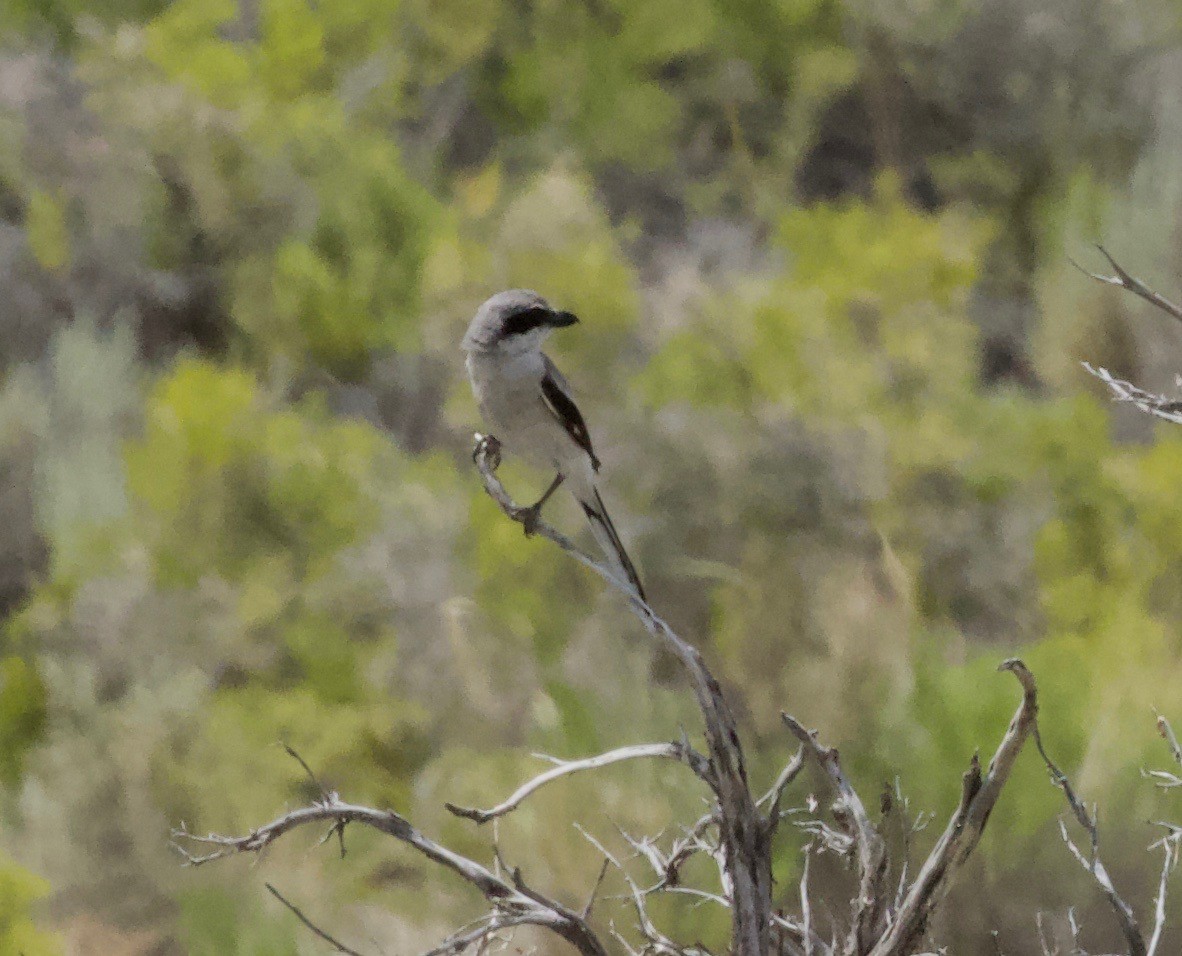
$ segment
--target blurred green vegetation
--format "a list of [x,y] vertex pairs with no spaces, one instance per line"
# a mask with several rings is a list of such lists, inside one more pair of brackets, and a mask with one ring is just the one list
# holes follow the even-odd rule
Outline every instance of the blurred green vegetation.
[[[1151,708],[1178,718],[1182,664],[1182,435],[1112,406],[1077,365],[1084,357],[1163,389],[1182,366],[1182,340],[1155,315],[1070,270],[1066,259],[1103,237],[1130,268],[1172,293],[1182,195],[1177,9],[1161,0],[1130,7],[1093,0],[970,0],[901,6],[866,0],[586,0],[101,1],[25,0],[0,7],[0,468],[0,952],[294,954],[311,945],[244,864],[185,870],[168,848],[169,827],[241,831],[328,789],[401,812],[466,852],[489,858],[487,835],[444,813],[442,802],[488,805],[536,769],[532,750],[570,757],[698,727],[678,676],[596,581],[508,523],[480,491],[467,455],[476,420],[457,345],[474,306],[498,287],[529,285],[585,319],[552,345],[582,399],[606,465],[607,493],[659,609],[704,650],[739,702],[756,778],[770,780],[789,752],[777,715],[787,708],[839,746],[866,798],[897,780],[915,808],[947,813],[973,750],[991,753],[1017,698],[998,661],[1019,652],[1039,677],[1046,745],[1100,810],[1108,863],[1131,897],[1148,900],[1156,877],[1144,821],[1171,813],[1137,772],[1162,760]],[[979,857],[934,936],[962,954],[1035,951],[1035,913],[1078,907],[1090,947],[1114,946],[1111,920],[1057,840],[1061,797],[1028,754],[1002,800]],[[415,952],[474,914],[469,892],[375,835],[349,833],[346,859],[291,838],[262,867],[344,938]],[[501,826],[502,852],[565,900],[585,897],[598,866],[572,819],[598,834],[674,832],[699,814],[702,796],[677,768],[627,766],[552,787]],[[681,937],[722,945],[723,916],[671,898],[657,915]],[[799,835],[786,831],[776,869],[789,899],[800,862]],[[547,479],[506,464],[520,498]],[[577,529],[578,510],[556,501],[553,520]],[[814,885],[844,892],[836,860]],[[314,784],[279,744],[295,747],[319,776]]]

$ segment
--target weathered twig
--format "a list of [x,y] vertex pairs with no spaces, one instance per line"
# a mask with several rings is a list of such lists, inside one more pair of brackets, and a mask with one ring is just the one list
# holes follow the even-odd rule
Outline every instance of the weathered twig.
[[1156,723],[1159,734],[1166,740],[1173,758],[1178,765],[1182,768],[1182,747],[1169,722],[1162,714],[1156,714]]
[[[1166,922],[1166,910],[1167,884],[1169,876],[1177,866],[1182,845],[1182,827],[1172,824],[1162,823],[1166,830],[1166,835],[1152,845],[1151,849],[1160,847],[1163,852],[1163,859],[1155,905],[1155,919],[1154,928],[1148,947],[1149,956],[1156,954]],[[1155,716],[1158,732],[1167,743],[1173,760],[1182,767],[1182,749],[1170,723],[1165,716],[1159,713]],[[1162,776],[1174,778],[1175,784],[1158,784],[1165,786],[1172,786],[1182,784],[1176,776],[1159,771]]]
[[362,954],[340,942],[317,925],[311,920],[297,907],[283,896],[270,882],[264,884],[267,890],[288,909],[294,914],[301,923],[317,936],[334,947],[337,952],[351,956],[362,956]]
[[1068,260],[1079,270],[1096,281],[1121,288],[1133,293],[1178,320],[1182,322],[1182,308],[1159,294],[1121,267],[1102,245],[1096,245],[1099,252],[1106,258],[1114,273],[1108,276],[1087,270],[1073,260]]
[[801,939],[804,950],[805,956],[813,956],[813,942],[811,908],[811,903],[808,884],[809,880],[809,871],[811,855],[809,847],[805,847],[804,863],[800,883],[801,919]]
[[[743,753],[734,717],[717,681],[710,672],[698,650],[674,632],[632,588],[550,525],[529,517],[529,531],[550,540],[624,594],[649,635],[661,642],[680,662],[688,677],[704,722],[712,776],[712,788],[717,799],[719,834],[734,906],[732,949],[736,956],[764,956],[769,952],[771,915],[771,857],[768,851],[766,826],[750,792]],[[525,525],[525,511],[515,504],[495,474],[500,462],[500,444],[494,437],[477,435],[473,458],[487,492],[508,517]]]
[[890,927],[870,951],[871,956],[905,956],[918,943],[931,914],[944,898],[957,872],[977,845],[1020,751],[1034,726],[1038,711],[1036,686],[1032,674],[1020,660],[1012,657],[998,668],[1013,673],[1023,687],[1023,698],[984,776],[975,754],[964,777],[960,803],[942,835],[924,863],[898,910]]
[[421,956],[457,956],[462,953],[469,947],[479,944],[476,954],[478,956],[487,952],[486,948],[496,935],[504,930],[523,925],[520,921],[506,917],[500,913],[494,912],[483,917],[474,925],[470,924],[454,933],[437,946],[421,954]]
[[799,774],[804,764],[805,746],[803,743],[790,762],[785,766],[768,792],[756,802],[760,808],[767,807],[767,818],[766,822],[769,840],[774,836],[782,817],[782,813],[780,809],[784,793]]
[[883,884],[887,869],[886,848],[880,834],[871,822],[860,798],[842,770],[837,749],[821,745],[815,732],[808,730],[789,714],[781,713],[782,720],[829,777],[839,797],[832,810],[836,819],[847,828],[857,855],[859,892],[854,902],[854,914],[846,950],[850,955],[868,952],[878,935],[887,897]]
[[[646,942],[644,954],[659,954],[659,956],[710,956],[709,951],[699,946],[683,947],[662,933],[653,922],[647,910],[646,892],[642,890],[619,860],[598,840],[588,832],[576,824],[576,828],[583,836],[621,875],[628,887],[631,900],[637,916],[638,923],[637,928]],[[616,938],[627,947],[627,941],[617,933]]]
[[1178,840],[1168,837],[1160,841],[1164,856],[1159,878],[1158,892],[1155,901],[1155,917],[1153,933],[1148,945],[1148,956],[1155,956],[1161,940],[1166,921],[1166,910],[1167,886],[1169,875],[1177,865],[1178,857]]
[[[1116,378],[1104,368],[1097,368],[1084,361],[1084,368],[1107,385],[1116,401],[1131,403],[1140,410],[1173,423],[1182,424],[1182,401],[1145,391],[1125,380]],[[1127,272],[1109,253],[1104,247],[1097,245],[1098,250],[1107,260],[1113,271],[1112,276],[1091,272],[1072,260],[1072,265],[1091,278],[1102,283],[1124,289],[1150,303],[1176,320],[1182,321],[1182,307],[1167,299]]]
[[[190,865],[200,865],[238,853],[259,852],[284,835],[301,826],[317,822],[330,822],[338,824],[361,823],[409,845],[429,859],[451,870],[478,889],[498,913],[503,913],[516,925],[530,924],[548,929],[569,942],[584,956],[607,956],[607,951],[581,915],[528,887],[516,872],[511,884],[478,863],[447,848],[425,836],[407,820],[395,812],[346,803],[330,794],[328,799],[286,814],[244,836],[195,835],[183,827],[173,831],[174,845]],[[195,854],[184,847],[181,841],[213,847],[207,854]]]
[[1090,841],[1090,852],[1086,857],[1071,839],[1066,824],[1059,820],[1061,836],[1072,855],[1093,878],[1108,900],[1117,916],[1131,956],[1150,956],[1151,951],[1147,947],[1141,930],[1132,907],[1119,895],[1099,855],[1099,833],[1097,820],[1094,812],[1090,812],[1077,795],[1069,779],[1047,754],[1036,721],[1033,732],[1036,745],[1054,785],[1060,788],[1074,817],[1087,833]]
[[717,814],[712,812],[702,816],[683,836],[674,840],[668,858],[645,854],[658,875],[658,883],[649,891],[656,891],[664,888],[680,885],[680,870],[694,854],[704,852],[715,857],[718,849],[706,842],[704,835],[709,828],[717,824]]
[[1146,391],[1125,380],[1116,378],[1105,368],[1092,366],[1089,362],[1082,362],[1082,366],[1091,374],[1105,383],[1112,393],[1114,401],[1132,404],[1140,410],[1154,416],[1173,423],[1182,424],[1182,400],[1171,398]]
[[650,758],[662,758],[686,763],[702,775],[708,775],[707,760],[684,743],[671,742],[667,743],[645,744],[619,748],[599,755],[580,760],[566,761],[551,759],[557,765],[524,784],[503,802],[487,810],[463,807],[448,803],[444,805],[451,813],[482,824],[513,811],[530,795],[548,783],[561,777],[587,770],[596,769],[627,760]]

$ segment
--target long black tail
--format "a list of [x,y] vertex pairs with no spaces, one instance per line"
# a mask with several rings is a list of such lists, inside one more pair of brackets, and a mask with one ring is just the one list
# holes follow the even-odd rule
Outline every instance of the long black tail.
[[588,519],[594,536],[609,559],[633,586],[640,598],[647,603],[647,598],[639,576],[611,520],[597,489],[591,488],[591,500],[586,500],[580,497],[580,503]]

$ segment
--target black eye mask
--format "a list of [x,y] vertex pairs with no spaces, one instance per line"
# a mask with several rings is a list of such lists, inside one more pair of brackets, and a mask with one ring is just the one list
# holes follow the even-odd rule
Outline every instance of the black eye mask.
[[540,307],[531,307],[515,313],[507,318],[504,325],[503,334],[507,336],[524,334],[536,328],[552,324],[552,313],[547,309]]

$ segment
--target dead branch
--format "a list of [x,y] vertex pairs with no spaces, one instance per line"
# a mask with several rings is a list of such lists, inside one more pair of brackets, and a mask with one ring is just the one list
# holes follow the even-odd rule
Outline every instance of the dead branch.
[[[675,655],[687,675],[704,723],[707,754],[696,751],[687,740],[631,745],[573,761],[549,758],[555,765],[525,782],[500,803],[485,810],[446,804],[449,812],[481,824],[493,821],[495,860],[491,869],[432,840],[395,812],[346,803],[320,785],[310,768],[290,749],[322,796],[311,805],[288,813],[242,836],[196,835],[183,826],[173,832],[174,844],[191,866],[242,853],[258,853],[292,830],[308,824],[330,823],[329,837],[353,823],[371,827],[407,845],[476,887],[490,905],[486,913],[448,937],[426,956],[455,956],[472,946],[482,953],[507,930],[527,924],[549,929],[585,956],[608,956],[588,920],[610,868],[621,872],[643,942],[634,945],[611,925],[611,935],[626,952],[647,956],[710,956],[705,946],[681,944],[662,933],[647,908],[654,893],[679,893],[731,911],[731,956],[907,956],[929,946],[925,938],[930,919],[978,842],[1025,741],[1032,734],[1047,766],[1092,843],[1088,858],[1064,834],[1067,845],[1114,901],[1133,956],[1155,956],[1164,925],[1166,880],[1177,859],[1182,830],[1167,828],[1153,936],[1147,948],[1133,913],[1116,894],[1099,858],[1095,821],[1045,752],[1039,735],[1037,691],[1033,676],[1019,659],[1006,660],[998,669],[1012,672],[1022,687],[1022,699],[985,773],[976,754],[964,775],[959,805],[913,881],[909,882],[910,837],[925,825],[923,815],[911,822],[906,801],[887,789],[877,825],[845,773],[838,753],[787,713],[781,717],[801,747],[758,801],[752,796],[733,712],[698,650],[675,633],[631,587],[549,525],[517,507],[494,474],[501,458],[496,438],[477,436],[474,458],[487,492],[509,517],[554,543],[620,590],[652,639]],[[576,911],[528,886],[518,870],[504,866],[495,837],[497,822],[557,778],[645,757],[685,763],[711,790],[706,812],[665,850],[661,838],[621,834],[635,855],[624,862],[645,861],[657,878],[647,889],[601,843],[579,828],[604,859],[587,904]],[[809,759],[816,763],[836,793],[830,809],[834,825],[815,818],[797,824],[810,837],[799,887],[800,917],[771,909],[771,842],[787,812],[781,809],[785,794]],[[828,850],[854,861],[858,880],[848,928],[832,925],[831,939],[822,938],[810,889],[811,858]],[[719,889],[681,886],[681,867],[697,854],[706,854],[718,868]],[[312,931],[347,956],[359,956],[323,931],[268,884],[268,889]],[[887,837],[903,825],[903,862],[897,873],[889,859]],[[1181,766],[1182,748],[1163,717],[1158,727]],[[1179,778],[1159,770],[1154,776],[1162,787]],[[810,796],[807,810],[813,815],[818,804]]]
[[363,956],[359,952],[340,942],[317,925],[297,907],[283,896],[271,883],[264,883],[265,887],[273,896],[296,916],[298,920],[314,934],[332,946],[338,952],[350,956]]
[[[585,956],[607,956],[607,951],[581,915],[529,887],[515,870],[511,884],[480,864],[445,847],[424,835],[402,816],[390,810],[381,810],[343,802],[333,793],[327,799],[288,813],[243,836],[235,837],[212,834],[199,836],[182,827],[172,832],[174,845],[189,865],[195,866],[240,853],[258,853],[285,834],[310,823],[327,822],[342,826],[352,823],[363,824],[407,844],[432,861],[446,867],[477,888],[493,907],[493,914],[504,918],[500,925],[534,925],[548,929],[567,941]],[[204,854],[192,853],[184,843],[196,844],[212,848]]]
[[906,894],[889,928],[870,951],[870,956],[905,956],[918,944],[931,915],[943,900],[957,872],[977,845],[1016,760],[1034,726],[1038,710],[1036,685],[1033,677],[1022,661],[1012,657],[998,668],[1013,673],[1022,686],[1023,697],[983,778],[976,754],[964,776],[961,800],[941,837],[922,866],[916,879]]
[[1116,378],[1104,367],[1093,367],[1089,362],[1082,362],[1082,366],[1091,374],[1106,384],[1112,393],[1114,401],[1132,404],[1140,410],[1154,416],[1173,423],[1182,424],[1182,400],[1171,398],[1146,391],[1125,380]]
[[1151,956],[1132,907],[1119,895],[1099,855],[1099,830],[1095,814],[1087,809],[1076,793],[1069,779],[1051,759],[1045,750],[1036,721],[1033,731],[1036,745],[1054,785],[1060,788],[1074,817],[1088,834],[1091,850],[1086,857],[1071,838],[1066,825],[1063,821],[1059,821],[1061,836],[1072,855],[1093,878],[1108,900],[1117,916],[1131,956]]
[[1121,267],[1102,245],[1097,245],[1097,249],[1107,260],[1113,271],[1113,275],[1105,275],[1091,272],[1072,260],[1072,265],[1091,278],[1102,283],[1124,289],[1136,295],[1177,320],[1182,321],[1182,308],[1159,294]]
[[[637,929],[645,941],[643,953],[664,956],[711,956],[710,952],[701,946],[683,947],[662,933],[653,922],[647,910],[646,898],[649,894],[642,890],[616,856],[611,853],[602,843],[576,823],[576,828],[591,845],[595,847],[608,863],[619,871],[629,890],[631,900],[637,916]],[[630,951],[634,952],[625,939],[613,930],[616,939]]]
[[680,885],[680,870],[692,856],[700,852],[704,852],[717,859],[718,848],[705,840],[705,832],[717,823],[716,815],[712,812],[703,816],[680,837],[674,840],[668,856],[663,858],[658,852],[644,852],[643,854],[656,871],[658,882],[649,892]]
[[[530,521],[529,530],[553,542],[621,592],[649,634],[672,652],[687,674],[704,722],[712,776],[711,785],[718,803],[718,824],[727,877],[733,896],[734,913],[732,947],[735,956],[765,956],[770,949],[771,903],[771,870],[766,827],[749,789],[744,757],[733,714],[717,680],[711,674],[698,650],[681,637],[625,582],[544,521]],[[495,474],[500,462],[500,444],[494,437],[477,435],[473,456],[487,493],[508,517],[525,525],[525,511],[515,504]]]
[[830,779],[839,796],[832,809],[835,819],[845,826],[853,843],[857,858],[859,889],[854,904],[854,916],[845,952],[852,954],[861,954],[869,951],[878,935],[886,901],[889,897],[883,884],[887,871],[886,848],[881,836],[870,820],[861,800],[843,772],[837,750],[820,744],[815,731],[809,731],[789,714],[781,713],[782,720]]
[[1156,723],[1159,734],[1165,739],[1169,747],[1172,757],[1177,764],[1182,768],[1182,748],[1168,720],[1162,714],[1156,714]]
[[[837,848],[846,840],[857,860],[859,890],[853,905],[853,919],[843,952],[849,956],[901,956],[914,950],[935,908],[943,899],[956,872],[976,846],[1038,711],[1034,679],[1022,663],[1012,658],[1000,668],[1013,672],[1023,687],[1023,699],[984,777],[976,756],[965,776],[961,802],[946,830],[899,905],[892,908],[885,880],[889,870],[884,840],[840,766],[838,755],[792,718],[784,714],[785,723],[824,770],[839,793],[834,812],[846,835],[831,831],[816,834],[824,843]],[[717,805],[712,821],[719,827],[719,846],[710,854],[720,861],[724,900],[730,901],[734,912],[732,948],[736,956],[761,956],[769,951],[771,926],[795,932],[802,949],[814,950],[812,933],[801,936],[799,924],[771,912],[770,901],[770,838],[780,814],[779,799],[800,768],[798,760],[788,765],[764,800],[776,811],[765,819],[751,796],[734,720],[718,685],[695,648],[676,635],[630,587],[545,522],[535,522],[531,514],[529,530],[549,539],[622,592],[648,632],[678,658],[690,679],[705,725]],[[507,516],[524,524],[524,513],[512,500],[494,474],[500,460],[499,444],[491,437],[478,436],[473,455],[487,491]],[[634,848],[658,869],[669,866],[649,846],[633,841]],[[648,937],[651,951],[667,952],[672,943],[663,937]],[[675,885],[662,879],[653,890]]]
[[[1145,391],[1129,382],[1112,376],[1107,369],[1094,367],[1085,361],[1082,366],[1091,374],[1104,382],[1112,393],[1115,401],[1130,403],[1142,411],[1173,423],[1182,424],[1182,401]],[[1125,270],[1102,245],[1098,245],[1097,249],[1107,260],[1113,271],[1112,276],[1091,272],[1072,260],[1072,265],[1091,278],[1099,282],[1126,290],[1146,301],[1176,320],[1182,321],[1182,307],[1167,299]]]
[[513,811],[529,796],[548,783],[561,777],[587,770],[596,769],[627,760],[650,758],[663,758],[685,763],[705,778],[708,773],[707,761],[685,743],[671,742],[665,743],[636,745],[616,749],[603,754],[580,760],[567,761],[546,757],[557,765],[527,782],[503,802],[487,810],[461,807],[450,803],[444,805],[453,814],[482,824]]
[[[1182,848],[1182,827],[1167,823],[1161,823],[1166,830],[1166,835],[1151,845],[1150,849],[1161,848],[1163,852],[1163,860],[1155,903],[1155,918],[1154,929],[1148,947],[1149,956],[1156,954],[1166,922],[1166,910],[1167,884],[1169,876],[1177,866]],[[1166,740],[1172,759],[1182,767],[1182,749],[1170,723],[1160,712],[1156,717],[1156,724],[1159,734]],[[1181,783],[1174,775],[1159,770],[1159,773]]]
[[1163,848],[1163,861],[1160,873],[1158,889],[1155,901],[1155,916],[1154,929],[1148,947],[1148,956],[1153,956],[1157,953],[1164,929],[1166,920],[1166,903],[1168,878],[1178,862],[1179,844],[1176,838],[1166,837],[1158,843]]
[[804,765],[805,745],[802,744],[793,758],[783,769],[773,785],[765,795],[758,800],[757,806],[761,808],[767,807],[767,819],[766,823],[769,841],[773,838],[782,818],[781,803],[786,790],[796,778]]

